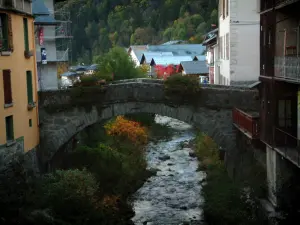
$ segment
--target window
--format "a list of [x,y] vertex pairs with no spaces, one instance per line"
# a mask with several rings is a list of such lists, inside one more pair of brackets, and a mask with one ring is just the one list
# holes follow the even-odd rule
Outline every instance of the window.
[[5,118],[6,124],[6,139],[8,143],[8,141],[12,141],[14,140],[14,136],[13,121],[13,116],[9,116]]
[[0,13],[0,50],[3,51],[8,50],[9,46],[8,35],[8,18],[7,14]]
[[29,119],[29,127],[32,127],[32,119]]
[[291,128],[292,126],[292,100],[279,100],[278,103],[278,124],[279,128]]
[[12,104],[12,96],[11,79],[11,71],[9,70],[3,70],[3,81],[4,97],[4,104],[7,105]]
[[28,22],[27,18],[23,18],[24,33],[24,37],[25,51],[29,51],[29,45],[28,30]]
[[32,72],[30,71],[26,71],[27,88],[27,94],[28,100],[28,104],[32,104],[33,102],[33,92],[32,77]]
[[228,0],[224,0],[226,1],[226,18],[229,14],[229,1]]
[[226,59],[229,60],[229,33],[227,33],[226,36]]

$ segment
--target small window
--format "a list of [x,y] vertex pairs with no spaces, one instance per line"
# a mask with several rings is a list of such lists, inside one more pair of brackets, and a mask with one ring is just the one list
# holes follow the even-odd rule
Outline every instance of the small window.
[[28,20],[27,18],[23,18],[24,34],[24,39],[25,51],[29,51],[29,44],[28,29]]
[[9,116],[5,118],[6,124],[6,138],[7,142],[9,141],[13,141],[14,139],[14,130],[13,125],[14,127],[13,122],[13,116]]
[[4,51],[8,50],[9,46],[8,33],[8,18],[7,14],[1,13],[0,14],[0,51]]
[[33,102],[33,92],[32,77],[32,72],[30,71],[26,71],[27,88],[27,94],[28,100],[28,104],[32,104]]
[[4,103],[5,105],[9,105],[12,104],[12,96],[11,79],[11,71],[9,70],[3,70],[3,81],[4,97]]
[[32,127],[32,119],[29,119],[29,127]]

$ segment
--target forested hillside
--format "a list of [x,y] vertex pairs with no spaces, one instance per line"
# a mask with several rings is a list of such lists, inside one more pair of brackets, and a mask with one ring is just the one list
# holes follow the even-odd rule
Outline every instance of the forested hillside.
[[72,32],[74,37],[72,47],[72,57],[73,61],[90,63],[95,55],[101,55],[113,46],[117,45],[127,47],[132,44],[157,44],[171,40],[187,40],[192,43],[201,43],[203,35],[211,28],[211,24],[217,24],[217,8],[218,0],[68,0],[64,3],[60,3],[56,5],[56,10],[64,9],[70,11],[72,23]]

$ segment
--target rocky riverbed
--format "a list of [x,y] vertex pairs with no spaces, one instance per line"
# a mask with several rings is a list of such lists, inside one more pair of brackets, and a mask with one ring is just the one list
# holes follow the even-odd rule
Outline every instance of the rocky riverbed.
[[133,197],[133,204],[136,215],[131,220],[137,225],[164,225],[203,224],[201,206],[203,202],[203,198],[201,195],[201,182],[205,177],[205,173],[198,170],[198,161],[190,147],[189,143],[196,135],[191,126],[180,121],[166,117],[156,116],[156,122],[168,125],[174,132],[171,138],[167,140],[161,140],[154,142],[150,142],[147,147],[146,154],[149,169],[156,171],[156,175],[148,179],[141,189],[139,189]]

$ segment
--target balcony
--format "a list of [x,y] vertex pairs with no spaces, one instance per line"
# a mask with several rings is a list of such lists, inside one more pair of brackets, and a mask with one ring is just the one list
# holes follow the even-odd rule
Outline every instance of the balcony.
[[278,128],[274,128],[273,130],[274,134],[274,146],[276,151],[288,160],[300,168],[300,140],[285,131],[282,130]]
[[232,113],[233,117],[233,124],[241,131],[251,139],[259,139],[259,118],[258,113],[252,112],[248,112],[248,113],[236,108],[234,108]]
[[[68,62],[69,60],[68,51],[54,51],[51,49],[47,51],[47,62]],[[41,53],[40,51],[36,51],[36,60],[37,62],[41,62]]]
[[299,83],[300,81],[300,57],[292,56],[283,56],[281,57],[275,57],[274,68],[275,69],[274,73],[275,77],[282,79],[286,81],[296,82]]
[[300,0],[275,0],[275,6],[279,8],[289,5],[293,3],[295,3],[299,1]]
[[24,12],[30,14],[32,14],[32,8],[31,3],[32,5],[32,0],[0,0],[0,8],[6,9],[9,10],[15,10],[20,12]]

